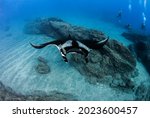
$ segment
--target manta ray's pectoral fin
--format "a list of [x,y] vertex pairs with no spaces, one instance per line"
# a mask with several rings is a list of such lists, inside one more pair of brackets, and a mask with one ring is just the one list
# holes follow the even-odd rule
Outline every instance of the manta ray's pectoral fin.
[[37,49],[39,49],[43,48],[47,46],[47,44],[33,45],[35,44],[30,43],[31,46]]
[[57,46],[61,44],[63,42],[61,40],[57,40],[55,41],[47,42],[39,45],[35,45],[31,43],[30,44],[31,46],[37,49],[40,49],[45,47],[49,45],[56,45]]

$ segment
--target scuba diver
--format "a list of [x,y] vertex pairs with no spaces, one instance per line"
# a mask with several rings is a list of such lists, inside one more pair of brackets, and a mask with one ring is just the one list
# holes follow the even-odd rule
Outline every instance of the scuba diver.
[[141,29],[144,30],[146,29],[146,24],[143,22],[141,25]]
[[122,18],[122,10],[120,10],[117,15],[118,22],[120,23]]
[[122,17],[122,10],[120,10],[117,15],[117,18],[121,19]]
[[125,24],[125,28],[128,30],[132,30],[132,28],[131,24],[127,24],[126,26]]

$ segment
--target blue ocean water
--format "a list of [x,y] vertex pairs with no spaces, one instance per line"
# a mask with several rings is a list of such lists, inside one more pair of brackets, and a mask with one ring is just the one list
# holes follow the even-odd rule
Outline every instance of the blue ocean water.
[[[103,32],[113,38],[121,42],[126,46],[132,43],[120,35],[126,30],[124,27],[125,25],[130,24],[135,32],[146,35],[150,35],[150,0],[74,0],[76,1],[70,0],[0,0],[0,67],[2,67],[0,70],[0,79],[5,85],[9,86],[18,92],[25,94],[32,91],[36,90],[40,90],[48,92],[51,91],[59,91],[65,93],[69,93],[73,94],[77,96],[79,100],[133,100],[135,96],[131,93],[123,93],[119,91],[114,90],[103,84],[93,85],[87,83],[82,75],[74,69],[62,62],[60,56],[56,49],[52,47],[38,51],[30,47],[29,42],[30,41],[38,42],[50,40],[46,37],[40,36],[29,36],[23,33],[22,30],[25,24],[26,23],[36,18],[43,17],[57,17],[63,19],[63,20],[75,25],[78,25],[99,30]],[[44,57],[51,60],[47,63],[51,66],[52,71],[50,75],[38,75],[34,70],[32,66],[36,64],[35,59],[38,55]],[[139,70],[139,77],[136,78],[138,84],[142,81],[146,81],[149,77],[149,76],[143,65],[141,63],[137,63],[137,67]],[[141,24],[144,23],[146,28],[145,30],[141,30]],[[121,12],[121,18],[117,18],[118,12]],[[53,58],[50,57],[53,55]]]
[[121,23],[117,24],[122,26],[123,26],[127,24],[131,24],[137,31],[140,27],[141,23],[145,23],[145,24],[147,28],[147,32],[150,31],[150,16],[148,15],[150,12],[150,1],[148,0],[97,0],[78,0],[74,1],[68,0],[37,0],[1,0],[0,3],[0,12],[1,22],[5,21],[8,22],[12,20],[19,20],[17,19],[24,20],[28,20],[32,18],[43,16],[55,16],[63,18],[74,17],[80,17],[80,16],[93,19],[99,20],[103,19],[113,23],[117,23],[117,21],[116,17],[118,12],[122,10],[122,16]]

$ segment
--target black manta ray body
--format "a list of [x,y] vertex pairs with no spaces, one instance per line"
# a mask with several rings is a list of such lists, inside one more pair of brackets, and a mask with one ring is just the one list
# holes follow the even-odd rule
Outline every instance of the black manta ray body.
[[103,47],[107,42],[109,38],[104,39],[103,41],[91,40],[83,40],[77,41],[79,40],[73,40],[69,34],[69,37],[66,39],[62,39],[49,42],[39,45],[34,45],[31,43],[30,43],[32,47],[36,48],[37,49],[41,49],[49,45],[55,45],[58,49],[60,52],[62,57],[65,62],[68,62],[66,55],[69,53],[78,53],[84,55],[86,62],[88,61],[87,58],[88,55],[90,50],[93,49],[99,49]]

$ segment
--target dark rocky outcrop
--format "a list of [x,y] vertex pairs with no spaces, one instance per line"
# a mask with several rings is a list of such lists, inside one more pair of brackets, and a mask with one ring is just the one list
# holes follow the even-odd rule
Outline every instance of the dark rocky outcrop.
[[[131,88],[133,87],[133,83],[130,79],[132,75],[133,76],[135,71],[136,63],[135,59],[130,52],[127,47],[123,46],[122,44],[115,40],[109,40],[107,44],[102,48],[98,50],[91,50],[91,51],[88,57],[89,62],[85,64],[85,61],[81,55],[73,56],[73,54],[70,58],[70,64],[76,68],[79,72],[87,77],[90,83],[104,82],[108,84],[112,84],[114,86],[118,86],[122,87]],[[102,32],[95,30],[77,26],[74,26],[68,23],[67,23],[60,19],[54,18],[48,18],[44,19],[39,19],[29,23],[25,26],[24,32],[30,34],[40,34],[49,36],[56,39],[59,38],[66,37],[70,34],[74,39],[79,40],[99,40],[99,41],[103,40],[106,36]],[[111,79],[114,78],[115,80]]]
[[73,95],[59,92],[55,91],[53,91],[48,94],[42,91],[35,91],[31,93],[33,94],[25,95],[19,94],[15,92],[9,87],[4,86],[0,81],[0,101],[68,101],[77,100]]
[[102,32],[95,30],[85,28],[77,26],[74,26],[68,23],[67,23],[60,19],[56,18],[47,18],[43,19],[38,19],[32,22],[26,24],[24,30],[25,33],[30,34],[43,34],[51,37],[56,39],[64,37],[68,37],[69,34],[73,37],[78,40],[80,39],[95,40],[95,39],[102,40],[104,38],[104,34]]
[[41,74],[48,74],[50,71],[50,67],[48,65],[46,60],[42,57],[38,57],[38,63],[35,69],[36,71],[37,72]]
[[148,41],[149,39],[149,37],[145,35],[140,34],[133,32],[124,32],[123,31],[122,36],[131,41],[137,43],[135,42],[144,41]]
[[150,36],[143,35],[131,32],[129,33],[125,33],[125,32],[121,35],[123,36],[127,39],[133,42],[133,44],[129,45],[129,48],[130,50],[137,59],[137,60],[141,61],[146,68],[149,73],[150,73]]
[[135,56],[136,58],[137,56],[137,59],[143,63],[149,73],[150,73],[150,43],[148,42],[140,41],[138,42],[133,44],[129,46],[129,48],[133,53]]
[[[130,53],[131,52],[120,43],[115,40],[110,40],[107,45],[102,48],[102,49],[97,51],[95,50],[91,51],[88,57],[89,62],[87,64],[84,60],[82,56],[74,56],[74,54],[71,58],[72,61],[70,62],[80,73],[89,77],[89,81],[90,83],[99,82],[105,82],[109,83],[113,86],[127,87],[128,88],[133,87],[133,84],[131,80],[129,79],[135,71],[134,70],[136,65],[135,60]],[[116,79],[114,80],[110,77],[107,76],[111,76]],[[95,80],[92,78],[94,77],[98,78]]]

